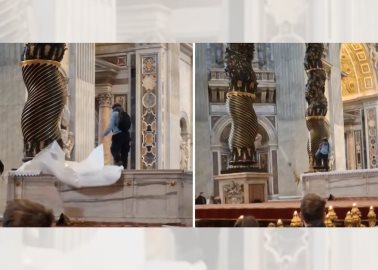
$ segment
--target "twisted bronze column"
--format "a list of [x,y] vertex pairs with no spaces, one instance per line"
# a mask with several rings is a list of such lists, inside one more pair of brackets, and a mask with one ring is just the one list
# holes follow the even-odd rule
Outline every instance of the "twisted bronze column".
[[62,146],[61,134],[59,123],[64,106],[67,93],[65,79],[59,69],[66,47],[64,43],[29,43],[24,46],[24,51],[21,57],[22,74],[28,93],[28,97],[22,113],[21,123],[24,140],[24,161],[31,159],[39,152],[55,140]]
[[226,49],[225,60],[226,67],[225,70],[229,78],[229,89],[228,89],[226,105],[232,120],[232,125],[229,140],[229,146],[231,153],[229,164],[229,169],[237,169],[242,170],[254,168],[256,162],[255,139],[257,135],[258,126],[257,117],[253,107],[253,102],[255,98],[255,92],[257,88],[257,83],[256,76],[252,68],[252,64],[254,49],[254,44],[236,43],[230,43]]
[[329,128],[325,117],[327,113],[327,107],[328,105],[327,100],[324,94],[325,90],[326,73],[322,64],[322,57],[324,49],[324,45],[321,43],[308,43],[306,46],[306,50],[304,62],[305,71],[306,71],[308,79],[306,86],[305,98],[308,104],[308,107],[306,113],[306,124],[310,133],[310,137],[307,144],[307,150],[309,158],[309,171],[316,171],[315,166],[315,154],[323,138],[329,138]]

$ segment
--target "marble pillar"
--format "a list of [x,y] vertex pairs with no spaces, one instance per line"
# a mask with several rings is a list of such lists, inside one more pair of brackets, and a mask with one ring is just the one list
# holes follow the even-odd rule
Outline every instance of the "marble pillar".
[[5,172],[13,168],[17,168],[22,164],[23,152],[23,137],[21,127],[21,115],[26,99],[26,89],[22,77],[20,66],[20,57],[23,50],[23,44],[4,44],[0,44],[0,114],[1,118],[0,125],[0,158],[4,164],[5,168]]
[[[169,148],[164,159],[166,163],[165,168],[169,168],[173,169],[180,168],[181,153],[180,149],[181,143],[180,112],[180,64],[180,43],[173,43],[168,45],[167,50],[167,73],[169,74],[167,78],[166,96],[166,120],[165,118],[166,128],[165,145]],[[183,140],[187,142],[186,136]],[[188,99],[187,103],[191,103]],[[188,152],[188,145],[186,145]]]
[[206,197],[212,195],[214,191],[213,176],[212,169],[213,171],[213,165],[210,139],[211,135],[210,128],[209,103],[208,90],[208,81],[206,61],[206,44],[195,44],[195,106],[196,110],[195,117],[195,123],[196,127],[195,138],[196,149],[195,154],[195,172],[196,178],[195,193],[197,196],[200,192],[204,192]]
[[23,49],[23,44],[10,44],[0,43],[0,114],[1,118],[0,125],[0,158],[5,166],[3,175],[0,179],[0,213],[4,212],[5,208],[7,189],[7,183],[2,177],[6,178],[6,172],[12,168],[17,168],[22,164],[23,152],[23,137],[21,127],[21,115],[26,99],[26,89],[22,77],[21,69],[19,64],[20,60],[20,56]]
[[192,169],[193,143],[192,145],[193,139],[192,135],[193,131],[193,49],[192,44],[184,44],[180,44],[181,49],[180,58],[179,86],[178,88],[180,93],[179,97],[180,109],[180,117],[185,119],[186,125],[186,132],[182,133],[181,136],[186,142],[188,148],[187,163],[187,167],[186,169],[191,171]]
[[[113,95],[111,90],[112,86],[109,84],[102,85],[96,85],[97,98],[99,105],[99,117],[98,130],[99,138],[101,139],[104,132],[107,127],[108,127],[112,110],[111,108],[112,106]],[[112,135],[110,134],[103,138],[102,142],[100,141],[97,143],[99,144],[103,143],[104,153],[104,164],[108,165],[112,164],[112,157],[110,149],[111,145],[111,139]]]
[[333,169],[338,170],[345,170],[346,168],[345,140],[344,133],[344,128],[343,105],[342,98],[341,81],[340,58],[340,43],[330,43],[328,53],[331,66],[328,85],[329,85],[328,98],[328,113],[331,149],[331,154],[330,159],[333,160]]
[[70,129],[74,134],[75,142],[72,154],[72,159],[76,161],[81,161],[85,159],[95,147],[95,44],[91,43],[70,43],[68,47],[69,59],[69,109],[71,113],[70,125]]
[[308,133],[304,117],[306,108],[305,95],[305,73],[303,67],[303,60],[305,53],[305,44],[283,43],[272,44],[272,50],[274,61],[274,68],[277,78],[280,82],[277,86],[276,95],[277,93],[277,128],[279,141],[277,153],[278,179],[278,191],[281,196],[297,195],[299,191],[297,185],[299,182],[299,175],[308,170],[308,159],[306,147],[307,147]]
[[357,169],[356,162],[356,150],[355,145],[356,147],[354,132],[353,128],[349,128],[345,131],[346,137],[346,147],[347,151],[346,155],[347,161],[347,167],[350,171],[351,170]]

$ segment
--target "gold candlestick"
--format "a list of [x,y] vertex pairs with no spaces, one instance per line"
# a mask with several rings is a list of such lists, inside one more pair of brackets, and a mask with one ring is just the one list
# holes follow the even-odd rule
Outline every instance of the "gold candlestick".
[[277,227],[281,227],[280,228],[284,227],[283,224],[282,220],[280,219],[278,219],[277,223]]
[[352,226],[355,227],[360,227],[361,220],[357,212],[356,212],[352,214],[351,213],[352,221]]
[[338,218],[336,212],[334,210],[332,205],[330,205],[328,209],[328,213],[329,217],[332,222],[332,223],[336,221]]
[[370,206],[370,208],[367,216],[369,225],[369,227],[375,227],[376,225],[376,214],[375,214],[373,206]]
[[275,223],[271,222],[268,224],[268,227],[276,227]]
[[290,227],[302,227],[302,222],[297,212],[298,211],[294,211],[292,221],[291,219]]
[[352,216],[357,214],[360,218],[361,217],[361,213],[359,209],[357,208],[356,203],[353,203],[351,211],[351,214]]
[[326,227],[335,227],[331,219],[329,214],[327,214],[325,218],[325,221],[324,222]]
[[352,223],[353,223],[352,226],[355,227],[360,227],[361,223],[361,213],[359,209],[357,208],[356,203],[353,203],[351,211]]
[[352,227],[353,225],[353,220],[351,214],[351,213],[352,212],[348,211],[345,218],[344,222],[344,226],[347,227]]

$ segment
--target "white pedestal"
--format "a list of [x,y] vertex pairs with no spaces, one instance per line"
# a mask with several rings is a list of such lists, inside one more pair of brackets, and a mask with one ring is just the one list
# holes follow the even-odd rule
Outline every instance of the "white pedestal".
[[378,169],[370,169],[368,170],[338,171],[317,173],[307,173],[301,175],[302,194],[315,193],[323,197],[327,197],[331,194],[337,197],[378,197]]
[[53,176],[48,175],[40,176],[28,176],[24,177],[14,176],[8,178],[8,189],[7,200],[20,199],[29,199],[40,203],[53,210],[55,216],[59,216],[63,211],[71,220],[109,222],[161,223],[181,223],[190,226],[192,222],[192,173],[178,170],[145,170],[143,171],[124,171],[119,181],[112,185],[100,187],[74,188],[61,183]]

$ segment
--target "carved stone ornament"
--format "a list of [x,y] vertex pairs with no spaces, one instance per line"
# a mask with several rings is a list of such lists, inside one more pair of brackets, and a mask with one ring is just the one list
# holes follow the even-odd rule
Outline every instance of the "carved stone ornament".
[[98,94],[97,99],[98,97],[99,104],[100,106],[105,107],[110,107],[112,106],[112,102],[113,96],[111,93],[100,93],[102,94]]
[[239,204],[244,203],[244,185],[233,181],[231,183],[223,186],[223,190],[225,199],[225,203],[232,204]]

